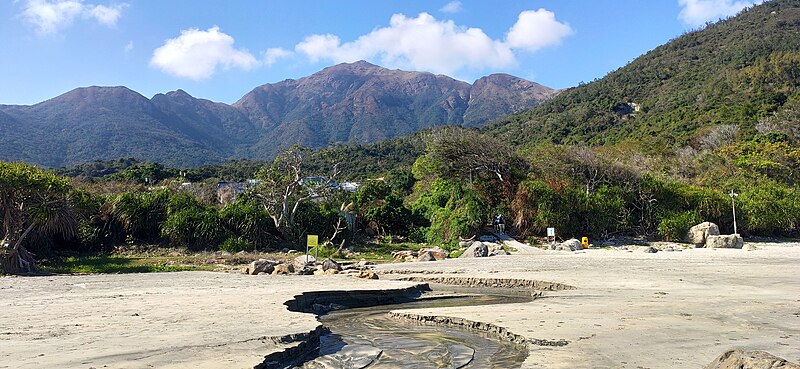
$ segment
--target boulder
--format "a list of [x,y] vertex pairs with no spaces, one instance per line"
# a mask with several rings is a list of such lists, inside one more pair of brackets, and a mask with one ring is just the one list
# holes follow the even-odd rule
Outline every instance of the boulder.
[[423,254],[429,254],[436,260],[442,260],[446,259],[449,255],[448,251],[445,250],[439,247],[435,247],[431,248],[424,248],[419,251],[419,257],[422,257]]
[[260,273],[264,273],[269,274],[273,272],[274,266],[279,263],[275,261],[264,259],[259,259],[250,263],[244,270],[245,274],[256,275]]
[[372,271],[368,271],[364,270],[366,271],[361,271],[357,276],[358,278],[367,279],[372,279],[376,280],[380,278],[379,277],[378,274]]
[[755,246],[751,244],[745,244],[742,248],[742,250],[749,251],[758,250],[758,247]]
[[637,251],[644,253],[657,253],[658,251],[659,250],[651,246],[642,246],[638,248]]
[[311,255],[301,255],[297,257],[294,260],[293,264],[296,266],[301,267],[306,265],[307,264],[314,264],[316,263],[316,259]]
[[328,270],[324,270],[323,273],[325,275],[332,275],[339,274],[339,270],[335,269],[326,269]]
[[574,251],[581,250],[583,249],[582,245],[580,241],[574,238],[568,240],[561,243],[561,250],[568,251]]
[[711,363],[704,368],[707,369],[800,369],[800,365],[788,362],[784,359],[762,351],[729,350],[718,357]]
[[693,244],[697,247],[702,247],[706,242],[708,236],[716,235],[720,234],[718,226],[716,224],[709,222],[704,222],[691,227],[686,236],[686,241]]
[[737,234],[731,235],[709,235],[706,240],[705,245],[706,248],[742,248],[744,244],[743,240],[741,236]]
[[273,275],[286,275],[294,273],[295,270],[293,265],[291,264],[279,264],[275,266],[274,265],[274,270],[272,272]]
[[392,255],[396,262],[397,261],[402,261],[416,258],[418,256],[415,252],[407,250],[402,250],[400,251],[396,251],[392,252]]
[[324,260],[322,264],[322,270],[328,272],[326,271],[332,270],[341,271],[342,269],[341,265],[335,261],[329,258],[325,260]]
[[430,253],[424,252],[426,253],[420,253],[416,261],[421,262],[436,261],[436,258]]
[[507,252],[501,248],[501,249],[496,250],[491,253],[490,256],[496,256],[505,255],[509,255],[508,252]]
[[366,269],[370,266],[376,265],[375,264],[375,263],[370,261],[362,260],[356,264],[356,265],[358,269]]
[[473,238],[467,239],[461,239],[459,243],[459,246],[462,248],[468,248],[474,241],[474,236]]
[[488,256],[488,247],[480,241],[474,241],[462,254],[459,258],[483,257]]

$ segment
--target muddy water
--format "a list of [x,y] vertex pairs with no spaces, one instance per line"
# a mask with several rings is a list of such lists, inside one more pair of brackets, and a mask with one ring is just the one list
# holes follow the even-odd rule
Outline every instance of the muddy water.
[[391,310],[436,307],[501,304],[531,301],[530,297],[485,295],[439,299],[426,299],[405,304],[387,305],[330,312],[318,319],[332,332],[321,339],[320,356],[300,367],[306,369],[329,368],[335,369],[366,368],[420,369],[425,368],[519,368],[529,353],[526,346],[502,341],[488,335],[455,327],[432,326],[390,318],[387,313]]

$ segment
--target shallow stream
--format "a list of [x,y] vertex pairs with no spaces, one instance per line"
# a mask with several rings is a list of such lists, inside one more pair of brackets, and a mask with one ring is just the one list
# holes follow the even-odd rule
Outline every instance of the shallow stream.
[[407,303],[334,311],[319,317],[320,322],[331,331],[321,338],[320,355],[299,367],[305,369],[329,368],[333,369],[370,368],[420,369],[429,368],[519,368],[529,353],[525,345],[503,341],[486,334],[456,327],[447,327],[428,325],[411,321],[392,319],[387,313],[392,310],[422,308],[484,305],[503,304],[531,301],[529,296],[471,295],[459,297],[441,298],[429,298]]

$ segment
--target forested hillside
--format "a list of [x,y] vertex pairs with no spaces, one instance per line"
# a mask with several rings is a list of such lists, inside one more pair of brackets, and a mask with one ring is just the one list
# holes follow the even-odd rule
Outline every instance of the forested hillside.
[[689,144],[697,150],[716,125],[736,125],[740,136],[752,137],[757,132],[792,131],[784,116],[796,117],[800,107],[800,0],[776,0],[744,11],[736,17],[708,25],[703,29],[687,33],[649,52],[599,80],[567,90],[548,102],[528,111],[498,120],[487,131],[517,145],[530,146],[541,142],[598,145],[625,142],[636,143],[645,150],[669,150]]

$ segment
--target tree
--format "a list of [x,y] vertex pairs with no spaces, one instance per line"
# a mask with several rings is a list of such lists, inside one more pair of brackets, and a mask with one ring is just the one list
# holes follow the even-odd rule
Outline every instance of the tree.
[[464,180],[472,180],[485,175],[496,178],[505,184],[520,178],[524,178],[527,168],[527,164],[523,158],[517,155],[511,147],[495,139],[472,130],[454,127],[450,127],[432,134],[427,147],[427,155],[438,166],[439,176],[446,178],[458,178]]
[[252,190],[251,194],[261,203],[271,218],[276,229],[287,239],[294,239],[296,235],[292,233],[295,223],[295,218],[301,205],[311,200],[325,197],[330,192],[332,183],[338,171],[338,164],[331,165],[332,170],[327,176],[307,177],[306,162],[311,154],[311,149],[295,145],[278,156],[271,165],[264,167],[256,176],[263,182]]
[[20,163],[0,163],[0,215],[3,227],[3,238],[0,244],[0,272],[18,274],[31,273],[36,270],[34,256],[23,246],[27,236],[36,231],[46,234],[61,234],[68,238],[76,234],[78,226],[77,214],[72,206],[70,197],[73,191],[68,180],[32,166]]

